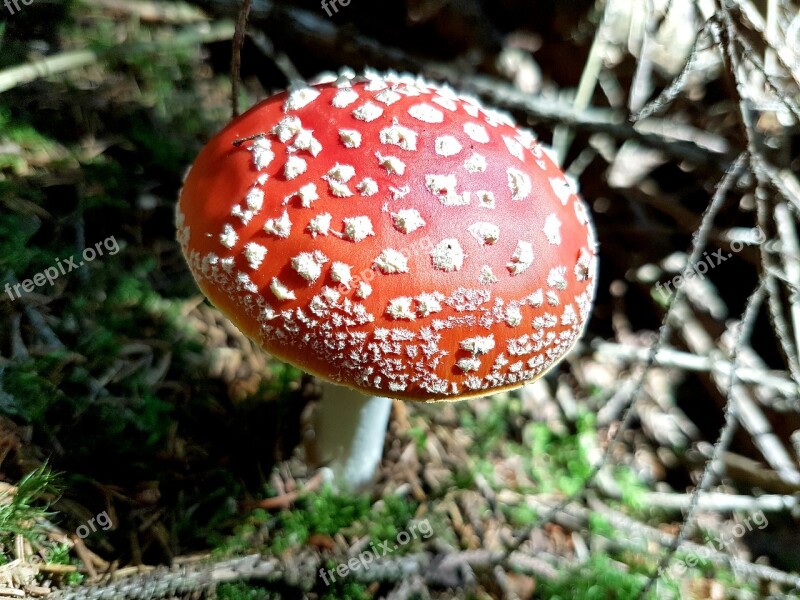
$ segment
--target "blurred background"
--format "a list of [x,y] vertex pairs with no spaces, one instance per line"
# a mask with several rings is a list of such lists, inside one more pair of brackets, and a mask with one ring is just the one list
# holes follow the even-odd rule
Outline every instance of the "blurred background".
[[[317,381],[261,352],[201,296],[175,242],[174,209],[182,177],[201,147],[231,117],[231,48],[239,1],[8,0],[0,11],[0,597],[59,597],[61,587],[88,599],[87,585],[117,586],[114,598],[476,598],[774,598],[800,595],[800,461],[800,244],[797,228],[800,199],[800,19],[797,4],[786,0],[579,0],[539,2],[528,0],[353,0],[330,14],[317,1],[253,1],[241,58],[240,107],[245,108],[297,80],[344,68],[407,71],[450,85],[514,116],[554,150],[592,208],[600,242],[599,285],[593,316],[581,345],[543,379],[514,392],[444,406],[395,402],[379,477],[369,494],[333,495],[307,465],[303,443],[320,389]],[[327,583],[318,574],[426,519],[434,534],[411,541],[376,566]],[[28,292],[20,283],[59,264],[59,274]],[[89,247],[98,255],[72,270],[69,261]],[[169,583],[144,595],[144,581]],[[234,562],[256,553],[263,557],[259,564]]]

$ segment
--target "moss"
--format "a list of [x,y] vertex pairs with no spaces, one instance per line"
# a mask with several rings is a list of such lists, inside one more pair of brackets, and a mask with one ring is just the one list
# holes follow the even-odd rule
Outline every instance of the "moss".
[[502,509],[507,515],[512,525],[516,527],[519,527],[527,525],[535,521],[537,517],[537,512],[535,508],[527,505],[517,505],[515,506],[503,506]]
[[[540,597],[544,600],[571,600],[578,597],[584,600],[636,600],[639,596],[645,579],[640,575],[623,571],[607,556],[600,554],[593,554],[583,565],[570,570],[556,581],[540,581],[539,589]],[[655,591],[651,591],[644,599],[648,600],[656,598]]]
[[320,596],[320,600],[371,600],[374,596],[369,593],[366,586],[362,584],[351,582],[347,582],[342,584],[332,584],[331,588]]
[[644,499],[647,488],[630,468],[626,467],[619,467],[615,469],[615,480],[619,486],[622,494],[622,503],[635,511],[639,512],[648,509]]
[[35,239],[42,226],[41,216],[29,208],[38,205],[43,201],[44,196],[42,192],[17,182],[0,181],[0,206],[3,214],[0,218],[0,281],[13,282],[10,276],[14,275],[20,281],[54,263],[59,253],[63,248],[54,247],[44,240]]
[[615,529],[608,519],[597,513],[590,513],[589,515],[588,522],[590,531],[594,534],[609,538],[613,537],[616,533]]
[[459,467],[453,474],[453,485],[460,489],[473,489],[475,484],[475,473],[471,470],[465,467]]
[[13,559],[14,538],[20,534],[35,546],[39,546],[46,537],[46,532],[40,527],[43,520],[54,515],[50,511],[50,505],[59,492],[56,475],[46,464],[27,474],[16,484],[14,493],[0,492],[0,555],[5,563]]
[[418,451],[424,451],[427,440],[425,429],[421,427],[413,427],[406,432],[414,441]]
[[460,412],[461,426],[470,432],[474,441],[473,449],[476,455],[485,455],[503,445],[510,439],[514,439],[513,430],[514,425],[521,417],[521,405],[518,397],[511,394],[498,394],[492,401],[487,411],[479,417],[469,410]]
[[[377,510],[373,509],[370,516],[369,534],[372,542],[379,542],[385,540],[396,540],[398,535],[402,531],[407,531],[410,523],[412,523],[415,514],[418,507],[418,503],[396,495],[391,495],[383,498]],[[400,545],[404,551],[409,551],[413,544]]]
[[15,121],[12,117],[12,110],[7,106],[0,105],[0,140],[4,140],[22,146],[24,150],[35,151],[47,151],[53,149],[57,144],[53,139],[40,133],[35,127],[27,123]]
[[575,424],[577,431],[573,433],[558,434],[552,431],[543,423],[531,423],[526,429],[523,437],[528,440],[530,449],[527,456],[527,462],[532,476],[537,482],[541,492],[559,492],[570,495],[582,489],[592,469],[588,454],[593,445],[595,437],[594,416],[587,413],[578,418]]
[[219,600],[276,600],[280,598],[280,595],[265,588],[243,582],[236,582],[234,583],[223,583],[218,586],[216,592],[216,598]]
[[[76,566],[82,566],[82,562],[77,557],[73,557],[69,546],[59,544],[47,554],[47,562],[51,564],[71,565]],[[77,572],[66,573],[63,577],[63,583],[67,586],[71,586],[80,585],[86,579],[84,574]]]
[[321,492],[303,496],[293,510],[282,511],[278,516],[275,535],[271,541],[270,548],[274,553],[281,553],[292,547],[305,543],[311,534],[333,535],[368,516],[370,509],[369,498],[364,495],[356,496],[333,493],[329,487],[325,487]]

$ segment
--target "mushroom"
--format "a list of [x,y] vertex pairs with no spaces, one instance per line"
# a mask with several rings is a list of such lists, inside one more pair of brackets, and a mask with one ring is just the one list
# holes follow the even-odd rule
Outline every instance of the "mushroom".
[[196,281],[207,297],[264,350],[332,384],[325,387],[316,418],[317,455],[332,466],[337,487],[354,490],[370,482],[381,457],[392,398],[419,401],[458,400],[516,388],[541,376],[574,346],[590,315],[595,285],[595,237],[589,212],[573,185],[531,133],[515,125],[508,115],[483,107],[477,100],[410,76],[368,74],[298,87],[266,99],[230,123],[205,146],[186,177],[177,209],[178,240]]

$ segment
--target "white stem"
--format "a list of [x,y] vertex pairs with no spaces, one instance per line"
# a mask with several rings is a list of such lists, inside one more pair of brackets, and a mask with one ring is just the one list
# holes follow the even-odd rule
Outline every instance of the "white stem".
[[392,402],[389,398],[366,395],[346,387],[323,382],[323,393],[315,415],[316,459],[333,470],[333,487],[345,491],[358,491],[371,483],[382,456],[384,443]]

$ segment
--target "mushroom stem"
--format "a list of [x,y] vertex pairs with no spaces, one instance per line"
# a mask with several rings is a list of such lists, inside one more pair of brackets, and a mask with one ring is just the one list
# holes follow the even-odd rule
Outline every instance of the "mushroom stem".
[[358,491],[371,483],[383,453],[384,441],[392,403],[390,398],[366,395],[346,387],[324,382],[322,397],[315,416],[316,456],[318,461],[333,470],[333,486],[340,491]]

